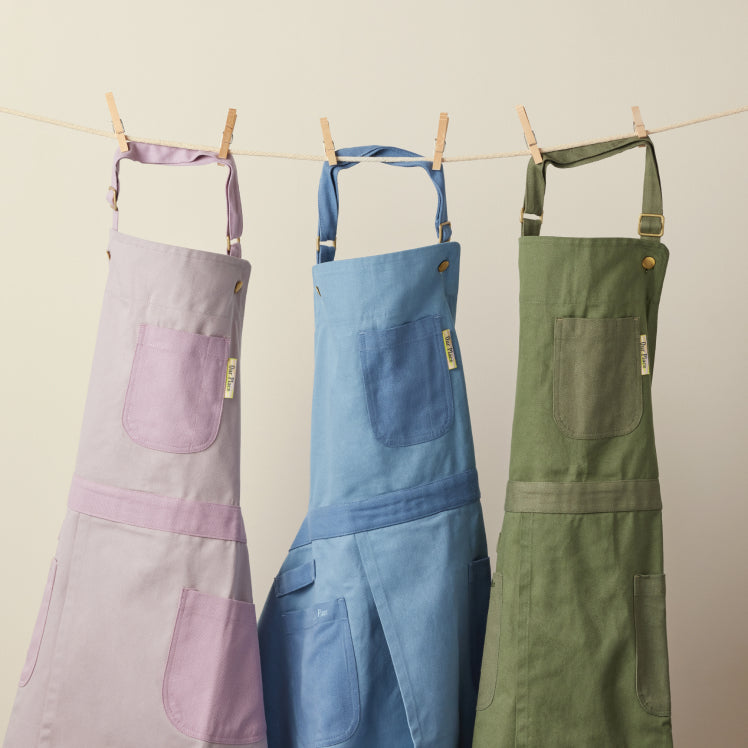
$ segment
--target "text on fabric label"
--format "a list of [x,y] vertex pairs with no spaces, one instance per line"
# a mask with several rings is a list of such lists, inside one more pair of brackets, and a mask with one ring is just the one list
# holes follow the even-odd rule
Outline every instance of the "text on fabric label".
[[647,338],[645,334],[640,335],[640,354],[641,372],[642,376],[651,374],[650,373]]
[[449,370],[457,369],[457,363],[451,336],[450,329],[442,330],[442,334],[444,345]]
[[234,396],[234,390],[236,378],[237,360],[236,358],[229,358],[227,364],[224,398],[232,399]]

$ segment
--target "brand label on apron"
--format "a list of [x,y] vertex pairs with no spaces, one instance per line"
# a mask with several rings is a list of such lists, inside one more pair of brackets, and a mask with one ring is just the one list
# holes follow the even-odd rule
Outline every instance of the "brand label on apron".
[[224,398],[232,399],[234,396],[234,388],[236,379],[237,359],[235,358],[228,358],[227,365]]
[[442,330],[442,334],[444,345],[449,370],[457,369],[457,363],[451,336],[450,329]]
[[641,372],[642,376],[650,374],[649,359],[648,353],[647,336],[643,333],[640,337],[640,354]]

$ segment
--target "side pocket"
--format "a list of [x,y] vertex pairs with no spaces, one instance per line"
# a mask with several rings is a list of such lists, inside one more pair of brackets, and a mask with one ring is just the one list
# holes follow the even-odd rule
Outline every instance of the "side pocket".
[[484,710],[491,706],[494,699],[498,675],[503,584],[503,577],[501,573],[495,572],[491,586],[489,606],[478,695],[477,710]]
[[345,599],[341,598],[330,602],[317,604],[314,608],[288,612],[283,615],[291,677],[290,687],[292,712],[290,716],[301,744],[315,748],[322,748],[348,740],[356,732],[360,717],[359,685],[353,645]]
[[491,579],[490,560],[487,556],[471,562],[469,568],[470,627],[471,637],[471,668],[474,687],[477,692],[479,686],[480,674],[491,588]]
[[56,576],[57,566],[57,559],[53,557],[49,570],[40,607],[37,616],[26,658],[20,677],[19,686],[23,687],[28,684],[34,672],[44,633]]
[[183,589],[180,601],[163,683],[163,703],[167,716],[177,730],[187,736],[208,742],[235,744],[253,743],[262,740],[266,734],[255,608],[253,604],[203,593],[193,589]]
[[555,320],[554,339],[553,385],[553,414],[559,429],[567,436],[578,439],[598,439],[628,434],[636,428],[641,420],[643,404],[639,349],[640,333],[638,316],[623,318],[559,318]]
[[639,702],[647,713],[658,716],[670,716],[671,710],[666,624],[665,595],[665,575],[635,575],[634,580],[634,617],[636,641],[636,689]]
[[374,436],[387,447],[404,447],[433,440],[445,434],[452,425],[454,417],[454,403],[450,373],[445,346],[441,315],[434,315],[388,329],[359,332],[360,356],[369,418]]
[[189,453],[202,451],[212,444],[218,433],[223,405],[226,373],[230,341],[226,337],[210,336],[144,324],[140,326],[122,417],[123,428],[133,441],[147,448],[174,453]]

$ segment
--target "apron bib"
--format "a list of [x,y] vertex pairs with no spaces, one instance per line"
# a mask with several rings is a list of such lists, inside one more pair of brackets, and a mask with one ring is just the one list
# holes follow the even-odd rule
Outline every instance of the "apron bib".
[[[210,153],[131,142],[127,153],[116,152],[109,200],[115,212],[109,245],[110,267],[69,503],[4,744],[6,748],[78,748],[92,746],[181,748],[225,745],[266,746],[256,626],[245,533],[239,503],[240,392],[234,364],[239,355],[249,264],[240,253],[242,218],[235,162]],[[228,256],[139,239],[117,232],[120,160],[124,158],[147,164],[194,165],[217,163],[227,167]]]
[[[652,419],[651,384],[659,303],[669,250],[659,241],[664,225],[659,173],[651,140],[629,139],[545,153],[542,164],[529,163],[520,244],[520,348],[509,479],[496,570],[493,579],[479,693],[474,745],[481,748],[569,747],[667,748],[672,745],[666,633],[660,490]],[[647,147],[640,239],[540,237],[547,166],[576,167],[638,146]]]
[[[334,261],[338,211],[338,172],[354,162],[324,166],[320,183],[318,262],[313,273],[315,316],[315,370],[312,418],[310,509],[268,596],[259,626],[269,745],[274,748],[321,748],[334,745],[361,748],[450,748],[470,746],[490,578],[461,355],[454,327],[461,247],[450,239],[443,171],[432,172],[430,161],[398,163],[426,169],[438,193],[437,244],[382,255]],[[344,156],[415,156],[407,151],[373,146],[338,150]]]

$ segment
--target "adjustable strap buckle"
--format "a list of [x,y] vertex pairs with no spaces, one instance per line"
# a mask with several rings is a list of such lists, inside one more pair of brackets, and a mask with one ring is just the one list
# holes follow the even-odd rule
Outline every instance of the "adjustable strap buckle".
[[444,228],[445,226],[449,226],[451,230],[451,223],[450,221],[446,221],[439,224],[438,242],[441,243],[443,242],[443,238]]
[[[664,215],[660,214],[641,213],[638,222],[638,232],[641,237],[651,237],[658,238],[664,236],[664,228],[665,222]],[[648,233],[642,231],[642,222],[644,218],[660,218],[660,229],[658,233]]]
[[233,244],[238,244],[240,241],[240,237],[233,238],[232,240],[228,234],[226,238],[227,242],[227,254],[231,254],[231,249]]
[[[319,235],[318,235],[316,239],[316,251],[319,255],[320,250],[321,242]],[[326,240],[326,242],[332,241],[332,246],[335,250],[336,246],[336,239],[332,239],[334,240]]]
[[[520,212],[520,223],[523,224],[525,217],[525,210],[523,205]],[[528,220],[535,220],[542,224],[544,212],[540,214],[540,215]]]
[[108,193],[110,190],[113,194],[110,204],[110,206],[114,211],[118,211],[117,198],[117,190],[112,186],[108,186]]

